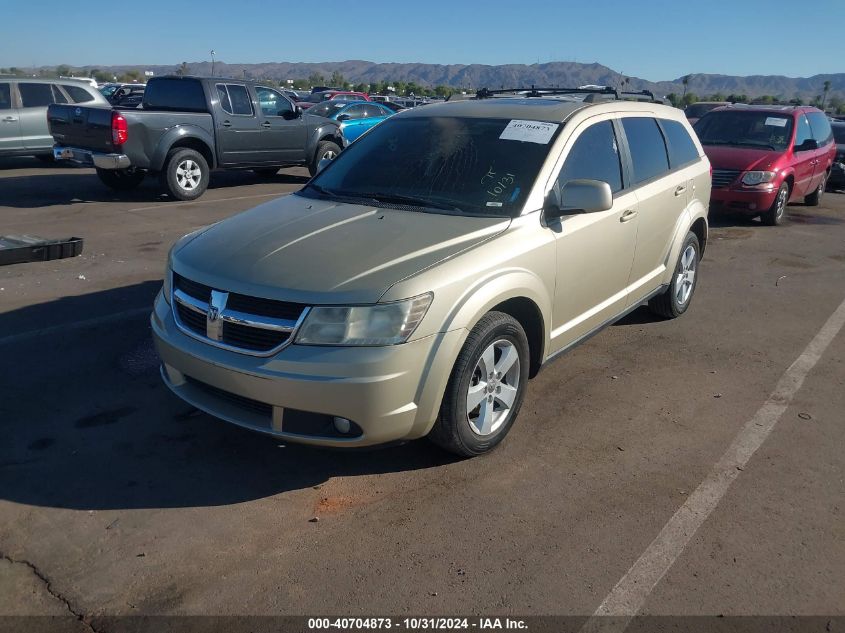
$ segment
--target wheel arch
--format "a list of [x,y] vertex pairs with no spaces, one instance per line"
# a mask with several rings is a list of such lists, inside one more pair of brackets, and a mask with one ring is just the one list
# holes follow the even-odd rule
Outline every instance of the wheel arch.
[[168,131],[160,140],[155,150],[151,164],[152,170],[159,171],[163,169],[167,156],[173,149],[188,148],[199,152],[205,159],[211,169],[217,167],[216,157],[213,150],[214,142],[212,138],[202,130],[186,126],[178,126]]

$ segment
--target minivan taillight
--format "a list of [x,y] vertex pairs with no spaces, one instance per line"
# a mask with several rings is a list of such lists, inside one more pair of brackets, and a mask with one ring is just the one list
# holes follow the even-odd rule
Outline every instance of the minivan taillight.
[[112,140],[114,145],[122,145],[128,140],[128,127],[126,119],[119,112],[112,112]]

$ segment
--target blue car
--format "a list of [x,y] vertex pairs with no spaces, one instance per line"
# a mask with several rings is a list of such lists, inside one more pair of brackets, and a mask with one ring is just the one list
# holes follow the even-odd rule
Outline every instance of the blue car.
[[329,100],[315,105],[307,110],[307,114],[321,116],[339,122],[345,145],[351,143],[368,130],[383,120],[395,113],[391,110],[375,102],[361,101],[349,101]]

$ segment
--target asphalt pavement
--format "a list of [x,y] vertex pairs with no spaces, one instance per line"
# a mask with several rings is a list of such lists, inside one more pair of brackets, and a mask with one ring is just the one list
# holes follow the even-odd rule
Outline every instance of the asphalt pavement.
[[[590,616],[613,596],[634,600],[638,613],[682,615],[845,615],[845,334],[829,325],[845,300],[845,194],[827,193],[820,207],[790,205],[787,225],[773,228],[737,218],[711,218],[711,233],[692,306],[681,319],[661,322],[643,308],[551,363],[531,382],[519,420],[501,447],[480,459],[456,460],[423,440],[376,450],[341,452],[286,445],[194,412],[161,385],[147,318],[170,245],[183,234],[302,187],[308,172],[295,168],[263,180],[250,172],[215,173],[209,191],[195,203],[172,203],[150,182],[130,194],[115,194],[101,185],[92,170],[68,169],[19,158],[0,162],[0,233],[85,238],[84,254],[79,258],[0,267],[0,597],[0,615],[54,614],[105,615],[198,614],[253,615],[494,614]],[[759,443],[704,512],[699,491],[739,437],[756,432]],[[652,570],[654,582],[634,590],[624,584],[639,564]],[[673,517],[691,507],[694,529],[672,532]],[[780,412],[764,433],[754,430],[758,417],[771,407]],[[799,369],[803,382],[785,396],[780,387]]]

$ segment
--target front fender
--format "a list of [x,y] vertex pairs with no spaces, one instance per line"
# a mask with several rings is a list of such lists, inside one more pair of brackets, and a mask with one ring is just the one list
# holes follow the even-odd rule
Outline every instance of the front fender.
[[214,150],[215,145],[213,136],[206,130],[198,126],[192,125],[177,125],[169,129],[161,136],[151,157],[150,168],[155,171],[159,171],[163,168],[167,155],[170,150],[177,142],[189,139],[194,139],[206,145],[212,158],[211,168],[215,168],[217,164],[216,154]]

